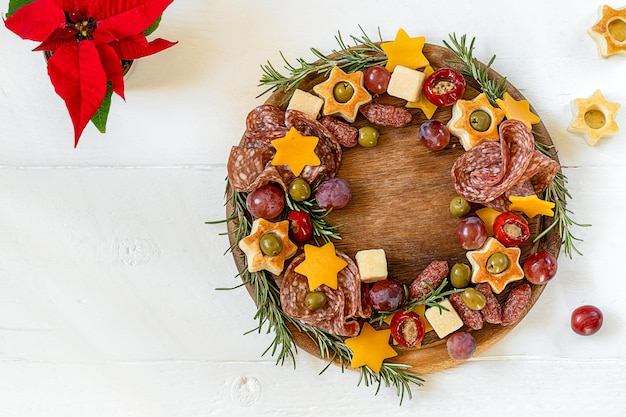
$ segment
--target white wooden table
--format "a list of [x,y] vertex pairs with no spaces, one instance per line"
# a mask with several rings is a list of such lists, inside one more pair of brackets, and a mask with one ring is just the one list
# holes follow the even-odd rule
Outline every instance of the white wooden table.
[[[106,136],[89,125],[74,150],[72,126],[63,103],[50,86],[42,54],[29,51],[36,45],[0,29],[0,357],[0,415],[4,417],[115,417],[293,416],[466,415],[477,409],[482,416],[569,415],[623,416],[626,384],[624,265],[626,148],[626,109],[616,118],[623,131],[591,148],[566,129],[573,117],[569,102],[600,89],[608,100],[626,105],[626,57],[601,58],[586,31],[596,20],[598,4],[584,0],[503,2],[493,0],[432,2],[406,0],[343,2],[325,0],[313,2],[220,0],[178,0],[167,9],[157,35],[180,43],[176,47],[137,62],[126,82],[127,103],[114,99]],[[239,283],[222,225],[205,225],[206,221],[224,218],[223,198],[228,152],[240,140],[247,111],[264,101],[257,86],[262,62],[280,63],[280,50],[290,59],[311,57],[309,46],[328,52],[335,47],[334,34],[359,34],[359,24],[369,34],[391,40],[399,27],[436,45],[453,32],[476,38],[476,56],[484,61],[496,54],[495,70],[504,75],[528,98],[552,134],[573,197],[569,205],[575,220],[594,226],[574,229],[584,256],[559,257],[559,272],[525,320],[496,346],[456,368],[426,376],[426,385],[401,407],[392,390],[357,387],[358,374],[333,368],[318,376],[325,364],[303,352],[298,355],[296,368],[275,366],[273,357],[261,357],[272,336],[243,333],[255,326],[253,304],[245,290],[215,291]],[[601,307],[606,318],[602,331],[590,337],[577,336],[569,327],[570,312],[577,306],[589,303]]]

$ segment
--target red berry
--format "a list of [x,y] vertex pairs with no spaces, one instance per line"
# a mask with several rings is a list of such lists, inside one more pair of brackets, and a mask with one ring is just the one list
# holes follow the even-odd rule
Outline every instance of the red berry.
[[584,305],[577,308],[572,312],[571,321],[571,327],[573,331],[580,335],[587,336],[596,333],[601,327],[603,323],[603,314],[597,307],[590,305]]
[[538,251],[528,257],[524,263],[523,268],[526,279],[532,284],[541,285],[546,283],[552,279],[557,274],[557,259],[550,252],[544,251]]

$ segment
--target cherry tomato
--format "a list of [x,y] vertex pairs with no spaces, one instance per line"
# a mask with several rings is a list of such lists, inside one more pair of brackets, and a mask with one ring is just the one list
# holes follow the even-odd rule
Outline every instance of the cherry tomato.
[[367,68],[365,71],[363,80],[365,88],[373,94],[382,94],[386,92],[391,76],[390,72],[386,68],[382,66],[377,65]]
[[590,305],[584,305],[577,308],[572,312],[571,321],[571,327],[573,331],[580,335],[587,336],[596,333],[601,327],[603,323],[603,314],[597,307]]
[[290,211],[287,217],[289,221],[289,233],[291,238],[295,243],[302,244],[310,240],[313,234],[313,226],[311,218],[308,213],[301,211]]
[[479,249],[485,242],[487,238],[487,233],[485,224],[479,217],[471,216],[460,221],[457,227],[456,235],[458,244],[464,249],[471,250]]
[[530,235],[529,227],[524,218],[517,214],[512,212],[506,212],[499,215],[495,218],[493,226],[494,237],[504,245],[509,247],[514,246],[518,246],[524,243],[529,239]]
[[544,250],[543,251],[539,251],[529,256],[524,263],[523,268],[526,279],[532,284],[541,285],[546,283],[556,276],[558,266],[556,256]]
[[414,347],[422,341],[425,335],[424,324],[420,316],[414,312],[401,310],[394,314],[390,324],[391,336],[401,345],[407,347]]
[[429,101],[434,104],[440,107],[450,105],[462,98],[466,87],[466,82],[463,76],[458,72],[449,68],[441,68],[427,77],[424,82],[423,91]]

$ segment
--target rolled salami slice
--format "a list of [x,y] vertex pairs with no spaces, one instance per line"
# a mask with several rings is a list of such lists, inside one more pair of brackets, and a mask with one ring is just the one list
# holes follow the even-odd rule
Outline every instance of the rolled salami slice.
[[453,165],[451,173],[454,186],[457,193],[469,201],[492,207],[500,211],[507,211],[509,205],[508,196],[517,194],[511,194],[512,189],[528,195],[528,188],[524,184],[529,181],[535,194],[544,190],[550,183],[559,169],[559,163],[535,150],[534,137],[522,122],[515,120],[507,120],[502,122],[499,128],[500,142],[491,141],[481,142],[460,156]]
[[325,293],[327,301],[323,307],[313,311],[309,310],[305,305],[304,300],[309,291],[308,281],[306,277],[295,272],[295,268],[304,260],[304,253],[294,258],[286,270],[280,283],[280,295],[281,305],[285,313],[294,319],[306,324],[312,325],[335,335],[351,337],[359,335],[360,326],[356,319],[369,317],[372,308],[363,303],[361,284],[357,266],[349,257],[340,251],[336,251],[337,256],[346,261],[348,265],[338,273],[338,289],[334,289],[322,284],[317,290]]

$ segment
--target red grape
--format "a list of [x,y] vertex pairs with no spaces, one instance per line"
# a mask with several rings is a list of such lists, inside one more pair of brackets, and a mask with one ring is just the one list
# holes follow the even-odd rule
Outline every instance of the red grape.
[[372,302],[372,306],[375,310],[382,311],[391,311],[395,310],[405,302],[405,293],[403,285],[399,281],[391,279],[386,279],[377,282],[370,288],[369,293]]
[[382,66],[373,66],[366,69],[364,75],[364,84],[365,88],[373,94],[382,94],[386,92],[391,76],[390,72],[386,68]]
[[319,185],[315,193],[315,197],[318,204],[321,208],[328,209],[341,209],[347,205],[351,198],[351,189],[348,183],[344,179],[335,177],[324,181]]
[[477,344],[475,337],[469,333],[463,331],[459,331],[451,334],[446,343],[447,350],[450,357],[455,360],[465,360],[471,357],[475,352]]
[[597,307],[590,305],[584,305],[577,308],[572,312],[571,321],[571,327],[573,331],[580,335],[587,336],[596,333],[601,327],[603,323],[603,314]]
[[483,245],[487,238],[487,233],[485,223],[478,217],[472,216],[461,220],[457,227],[456,235],[458,244],[464,249],[471,250],[479,249]]
[[420,126],[419,135],[421,141],[429,150],[437,151],[445,148],[450,143],[450,134],[446,126],[441,122],[437,120],[430,120],[425,122]]
[[544,250],[545,251],[539,251],[529,256],[524,263],[523,268],[526,278],[531,284],[542,285],[553,279],[557,272],[557,260],[553,254]]
[[246,206],[248,211],[256,218],[263,218],[269,220],[274,218],[280,215],[284,209],[285,201],[284,192],[278,187],[270,184],[266,184],[251,192],[246,199]]

